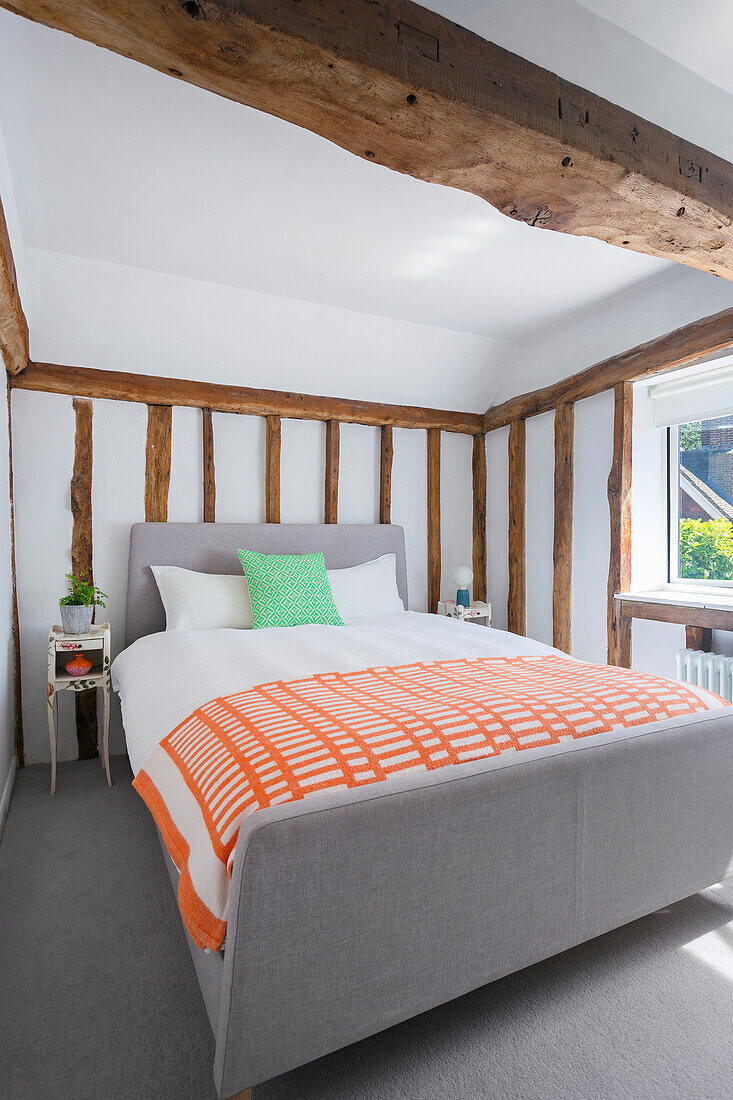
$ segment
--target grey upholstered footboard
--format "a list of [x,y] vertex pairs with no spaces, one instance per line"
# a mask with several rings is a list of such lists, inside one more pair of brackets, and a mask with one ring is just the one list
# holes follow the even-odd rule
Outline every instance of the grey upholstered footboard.
[[392,781],[353,792],[335,792],[253,815],[242,828],[236,856],[218,1025],[215,1081],[224,1097],[396,1023],[483,984],[720,881],[733,867],[733,714],[721,712],[700,719],[594,738],[536,751],[522,759],[511,755]]
[[[213,1030],[216,1035],[218,1022],[224,964],[223,952],[215,953],[201,950],[194,942],[186,927],[182,925],[183,930],[195,968],[205,1007]],[[158,837],[164,860],[176,898],[178,897],[179,874],[158,830]]]

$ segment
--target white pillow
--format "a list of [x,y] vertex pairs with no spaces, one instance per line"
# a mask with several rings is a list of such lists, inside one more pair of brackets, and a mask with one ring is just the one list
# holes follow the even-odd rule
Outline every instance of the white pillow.
[[397,589],[396,572],[396,555],[392,553],[359,565],[341,569],[328,569],[327,574],[336,607],[345,625],[362,619],[404,611],[404,606]]
[[242,575],[220,575],[201,573],[174,566],[151,566],[166,613],[166,630],[226,628],[252,629],[252,609],[246,578]]

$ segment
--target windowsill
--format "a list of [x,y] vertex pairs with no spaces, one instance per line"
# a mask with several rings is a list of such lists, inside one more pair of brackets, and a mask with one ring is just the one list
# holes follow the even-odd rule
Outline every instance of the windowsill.
[[667,587],[658,590],[637,592],[619,593],[615,594],[615,599],[621,602],[630,602],[663,604],[682,608],[707,609],[733,612],[733,590],[719,589],[702,591],[698,588],[671,588]]

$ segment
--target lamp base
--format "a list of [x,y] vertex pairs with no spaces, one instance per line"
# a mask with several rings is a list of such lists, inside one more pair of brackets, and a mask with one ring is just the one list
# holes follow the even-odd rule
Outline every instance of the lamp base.
[[466,588],[458,588],[456,596],[456,604],[468,608],[470,605],[469,590]]

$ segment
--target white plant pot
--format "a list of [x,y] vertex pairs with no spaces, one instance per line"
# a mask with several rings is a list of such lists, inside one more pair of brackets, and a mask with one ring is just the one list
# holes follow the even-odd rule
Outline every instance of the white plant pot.
[[66,634],[83,635],[90,633],[94,609],[93,605],[88,607],[81,605],[60,605],[61,618],[63,630]]

